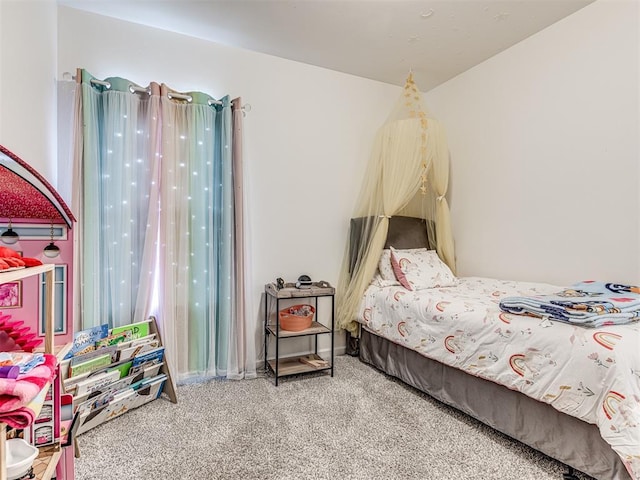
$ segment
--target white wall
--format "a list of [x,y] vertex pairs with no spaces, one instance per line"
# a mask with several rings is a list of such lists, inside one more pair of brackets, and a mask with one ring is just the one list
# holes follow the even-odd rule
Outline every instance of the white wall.
[[56,180],[56,86],[55,79],[57,51],[56,34],[56,15],[57,9],[55,0],[0,0],[0,144],[7,148],[30,164],[55,186]]
[[[383,122],[400,93],[397,87],[270,56],[219,45],[189,37],[66,8],[61,6],[58,11],[58,76],[82,66],[98,78],[121,76],[143,85],[153,80],[166,83],[177,90],[200,90],[217,97],[227,94],[239,96],[253,107],[245,119],[245,159],[248,176],[251,254],[254,267],[250,293],[256,302],[256,316],[264,284],[278,277],[294,282],[301,273],[310,275],[312,279],[337,283],[350,218],[360,186],[360,176],[364,169],[375,132]],[[344,337],[340,334],[337,345],[344,346]],[[329,346],[326,337],[320,348]]]
[[450,197],[459,274],[564,284],[586,279],[640,283],[640,239],[639,4],[634,0],[600,0],[427,93],[426,103],[447,129],[452,162]]

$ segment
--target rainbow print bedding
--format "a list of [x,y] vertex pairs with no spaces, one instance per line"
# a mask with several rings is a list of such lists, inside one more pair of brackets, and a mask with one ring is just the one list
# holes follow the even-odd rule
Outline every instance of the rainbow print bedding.
[[590,281],[574,284],[571,288],[558,291],[550,295],[541,295],[503,298],[500,303],[501,309],[510,313],[531,315],[542,318],[547,318],[592,328],[614,325],[620,325],[640,321],[640,287],[610,283]]
[[503,312],[499,305],[502,298],[550,295],[561,290],[558,286],[468,277],[460,278],[457,286],[409,291],[400,286],[380,287],[372,285],[366,291],[360,309],[360,322],[373,333],[418,352],[425,356],[474,375],[506,386],[552,406],[562,412],[598,426],[603,438],[620,457],[634,480],[640,480],[640,323],[589,328],[548,319]]

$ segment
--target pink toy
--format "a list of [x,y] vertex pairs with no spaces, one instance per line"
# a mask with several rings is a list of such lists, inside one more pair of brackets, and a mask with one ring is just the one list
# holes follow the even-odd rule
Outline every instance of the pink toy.
[[21,350],[28,352],[34,352],[32,351],[44,341],[38,338],[36,334],[31,332],[30,327],[23,327],[25,321],[10,321],[12,315],[3,315],[0,311],[0,331],[4,331],[15,343]]

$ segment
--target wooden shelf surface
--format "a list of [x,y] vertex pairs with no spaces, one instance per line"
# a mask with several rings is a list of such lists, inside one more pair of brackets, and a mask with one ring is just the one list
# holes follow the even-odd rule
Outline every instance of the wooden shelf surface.
[[34,462],[33,467],[35,478],[39,480],[51,480],[55,475],[58,462],[62,454],[62,450],[58,444],[55,444],[44,447],[39,447],[40,453]]
[[273,297],[282,299],[289,298],[319,297],[324,296],[331,296],[335,294],[335,288],[331,286],[324,286],[322,287],[315,285],[308,288],[297,288],[290,283],[285,284],[284,288],[278,290],[277,286],[273,283],[265,284],[265,292]]
[[15,281],[31,276],[43,273],[54,270],[55,266],[54,264],[45,264],[37,266],[22,268],[14,270],[4,272],[0,271],[0,284],[7,283]]
[[[301,336],[319,334],[331,333],[331,329],[319,322],[313,321],[310,327],[304,330],[300,331],[291,331],[285,330],[280,327],[278,330],[278,337],[283,338]],[[271,334],[276,335],[276,324],[269,324],[267,327]]]
[[[278,377],[280,377],[309,372],[326,370],[331,368],[330,361],[326,367],[315,367],[300,361],[301,358],[306,357],[311,359],[324,360],[319,356],[315,354],[309,354],[305,355],[301,355],[292,357],[281,358],[278,363]],[[267,362],[275,374],[275,359],[273,359]]]

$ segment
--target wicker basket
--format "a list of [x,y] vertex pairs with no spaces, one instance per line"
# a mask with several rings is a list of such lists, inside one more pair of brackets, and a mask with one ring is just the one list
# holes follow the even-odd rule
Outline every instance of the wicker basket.
[[[289,331],[301,331],[310,327],[313,321],[315,309],[312,305],[302,304],[289,307],[279,311],[279,322],[281,329]],[[306,311],[310,313],[304,315],[300,315],[301,311]]]

